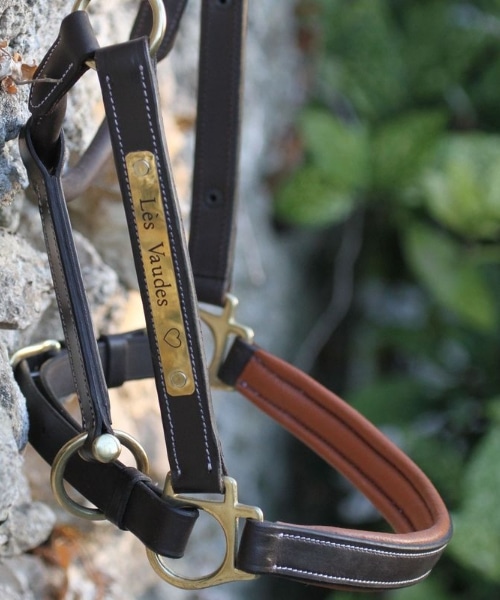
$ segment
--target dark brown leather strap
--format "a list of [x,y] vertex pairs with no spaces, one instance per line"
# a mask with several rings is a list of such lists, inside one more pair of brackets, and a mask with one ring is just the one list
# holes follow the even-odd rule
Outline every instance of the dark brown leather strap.
[[[111,148],[107,124],[104,120],[87,149],[75,165],[65,171],[62,181],[66,201],[70,201],[83,194],[95,179],[104,162],[111,153]],[[163,0],[167,16],[167,28],[162,42],[156,56],[156,60],[161,60],[168,55],[173,45],[186,4],[188,0]],[[142,0],[131,34],[131,39],[149,35],[152,25],[152,11],[148,0]]]
[[193,176],[193,190],[189,246],[192,267],[199,301],[223,307],[231,280],[235,232],[236,196],[240,130],[243,63],[243,47],[245,35],[247,1],[243,0],[234,0],[223,2],[219,0],[205,0],[202,4],[202,22],[200,47],[195,161]]
[[[86,498],[102,511],[109,520],[122,529],[130,531],[148,547],[173,558],[178,558],[182,556],[198,514],[196,510],[185,507],[180,503],[163,497],[162,490],[135,468],[127,467],[117,461],[107,464],[85,461],[76,452],[66,467],[65,479]],[[76,390],[69,363],[68,352],[63,350],[53,358],[50,353],[43,353],[21,362],[15,370],[16,379],[27,401],[30,421],[29,442],[48,464],[52,464],[56,455],[63,446],[81,432],[81,428],[65,410],[61,401]],[[135,349],[134,364],[148,376],[152,375],[147,336],[128,334],[124,339],[135,337]],[[103,363],[106,369],[113,363],[112,353],[116,359],[124,355],[119,353],[124,344],[123,338],[121,343],[115,342],[115,351],[110,353],[105,341],[100,342],[99,347]],[[122,373],[133,376],[137,371],[126,371],[127,360],[120,361]],[[148,359],[144,368],[143,355]]]
[[[224,470],[211,407],[211,398],[202,345],[195,292],[166,144],[164,138],[156,79],[146,40],[142,38],[96,51],[95,56],[110,132],[116,168],[123,198],[130,236],[155,367],[155,376],[164,426],[165,435],[175,490],[187,492],[223,492],[222,477]],[[160,357],[169,344],[167,327],[173,327],[170,318],[160,330],[154,319],[155,310],[166,310],[174,301],[178,302],[182,326],[177,329],[176,343],[187,348],[192,371],[193,391],[174,395],[168,388],[168,375]],[[141,217],[135,209],[129,171],[126,160],[130,156],[136,156],[138,152],[148,152],[154,159],[158,175],[158,196],[141,200]],[[164,211],[165,235],[158,235],[149,247],[145,258],[140,235],[157,227],[155,219],[159,211]],[[147,282],[148,274],[156,273],[154,283],[161,281],[161,296],[153,296]],[[173,273],[168,273],[166,259],[156,263],[149,262],[171,252]],[[179,293],[173,292],[172,277]]]
[[[230,285],[234,252],[237,176],[239,154],[244,46],[247,6],[247,0],[233,0],[226,2],[219,0],[206,0],[202,4],[195,156],[189,249],[198,299],[202,302],[223,306]],[[66,170],[63,177],[63,187],[67,202],[80,196],[92,182],[111,151],[108,128],[105,121],[99,128],[93,140],[76,165]],[[187,0],[164,0],[167,16],[167,30],[158,54],[159,60],[166,56],[172,47]],[[151,27],[151,10],[148,1],[143,1],[130,38],[147,35]],[[55,128],[51,124],[53,137]]]
[[[246,520],[237,556],[237,567],[249,573],[276,575],[316,585],[363,591],[401,587],[416,583],[426,577],[441,555],[451,535],[451,522],[442,500],[428,479],[410,459],[362,416],[339,398],[306,375],[263,350],[237,339],[219,374],[227,384],[235,383],[240,392],[315,451],[333,467],[342,473],[373,503],[392,526],[395,533],[372,532],[325,526],[310,526]],[[68,395],[74,389],[67,354],[63,351],[47,362],[44,355],[30,359],[31,372],[23,362],[15,372],[23,393],[27,396],[31,421],[30,441],[49,463],[62,442],[74,434],[66,431],[66,423],[70,418],[57,400]],[[142,331],[105,337],[98,344],[108,384],[120,384],[127,380],[152,377],[153,369],[147,337]],[[100,507],[106,506],[109,493],[107,483],[95,475],[103,466],[85,462],[87,471],[81,472],[82,463],[69,462],[67,474],[69,481]]]
[[[84,426],[88,434],[84,450],[86,458],[92,459],[92,444],[99,435],[112,432],[108,392],[98,355],[89,306],[84,287],[66,205],[60,182],[60,175],[64,162],[64,140],[62,134],[58,145],[59,151],[58,164],[49,171],[36,152],[32,138],[31,120],[21,133],[20,141],[21,153],[32,185],[38,198],[47,252],[66,341],[68,347],[75,387],[80,404]],[[51,152],[50,161],[54,163],[54,152]]]
[[95,51],[99,46],[89,21],[87,13],[80,11],[69,14],[62,22],[58,37],[40,64],[34,78],[50,78],[55,82],[37,82],[32,85],[29,102],[29,109],[32,115],[30,127],[32,143],[35,150],[48,171],[59,167],[59,138],[66,110],[66,97],[68,92],[88,69],[86,61],[92,57]]
[[337,396],[297,369],[264,351],[237,339],[219,375],[224,382],[236,385],[237,390],[308,446],[351,481],[374,505],[397,532],[393,534],[348,530],[332,527],[309,527],[286,524],[248,521],[242,538],[238,564],[244,571],[282,575],[305,582],[315,582],[326,586],[371,589],[384,589],[416,583],[428,574],[442,553],[451,534],[451,522],[445,505],[430,481],[412,461],[366,419]]

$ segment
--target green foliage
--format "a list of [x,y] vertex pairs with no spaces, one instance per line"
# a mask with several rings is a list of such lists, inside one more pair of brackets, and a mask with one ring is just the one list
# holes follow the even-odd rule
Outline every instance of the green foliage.
[[490,331],[495,328],[497,321],[496,303],[492,292],[474,261],[469,259],[467,250],[447,236],[421,223],[414,222],[402,232],[404,252],[409,266],[414,272],[417,278],[428,290],[437,301],[452,311],[468,325],[483,331]]
[[431,169],[422,179],[422,192],[431,215],[445,226],[467,238],[476,239],[496,239],[500,234],[500,136],[489,134],[449,134],[444,141]]
[[413,421],[421,412],[420,399],[425,396],[424,387],[421,382],[409,377],[395,376],[380,379],[350,395],[349,400],[351,405],[373,422],[380,422],[380,417],[384,414],[384,422],[404,426]]
[[[325,236],[324,255],[343,224],[355,211],[365,213],[366,231],[356,269],[355,298],[349,321],[349,343],[341,347],[348,360],[346,394],[352,404],[375,424],[388,428],[439,488],[453,514],[455,533],[445,557],[427,580],[417,586],[371,597],[393,600],[487,600],[500,594],[500,471],[497,460],[500,453],[500,322],[496,299],[500,293],[500,82],[500,0],[461,2],[457,0],[304,0],[303,25],[312,41],[311,61],[314,80],[310,103],[296,125],[304,150],[302,165],[276,193],[275,215],[290,224],[336,228],[331,236]],[[331,599],[350,600],[355,594],[334,592]],[[338,356],[338,340],[333,338],[331,355]],[[382,301],[376,303],[374,290],[382,290]],[[409,292],[410,301],[400,295],[401,288]]]
[[450,544],[449,551],[464,566],[476,570],[488,578],[498,583],[500,582],[500,511],[498,505],[498,491],[500,487],[500,470],[498,466],[498,458],[500,454],[500,425],[495,424],[482,440],[469,461],[462,475],[464,494],[463,502],[460,510],[453,515],[455,533]]
[[426,111],[418,111],[404,114],[384,122],[374,130],[372,138],[372,149],[373,173],[372,186],[375,190],[389,192],[399,192],[407,186],[413,184],[433,157],[433,153],[446,124],[444,116],[440,112]]
[[368,175],[368,144],[364,128],[347,125],[324,110],[310,109],[303,114],[301,121],[301,128],[306,154],[306,162],[281,189],[275,199],[275,214],[284,221],[306,225],[328,225],[342,220],[351,213],[356,203],[357,193],[365,188]]
[[355,106],[357,111],[363,118],[374,119],[393,113],[407,97],[405,82],[405,66],[400,50],[399,36],[395,34],[392,19],[385,0],[375,0],[351,2],[349,7],[346,11],[346,2],[334,2],[324,0],[320,3],[322,17],[325,23],[333,23],[334,27],[323,29],[324,52],[319,58],[319,78],[323,89],[346,95]]

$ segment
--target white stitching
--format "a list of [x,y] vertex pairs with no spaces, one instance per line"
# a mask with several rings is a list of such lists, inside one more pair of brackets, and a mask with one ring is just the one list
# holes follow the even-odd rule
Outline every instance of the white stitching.
[[42,106],[57,89],[63,82],[65,77],[66,77],[73,67],[75,63],[70,63],[68,67],[61,77],[54,85],[52,88],[40,102],[36,105],[30,102],[30,107],[33,109],[37,109]]
[[349,584],[363,584],[384,586],[395,585],[402,585],[415,583],[426,578],[431,571],[428,571],[422,575],[411,579],[403,580],[386,581],[368,580],[354,578],[342,577],[306,570],[304,570],[288,567],[275,566],[272,570],[277,571],[288,572],[301,575],[308,575],[316,577],[320,577],[327,580]]
[[[125,155],[121,133],[112,89],[110,76],[106,76],[106,83],[113,115],[113,120],[118,140],[120,154],[123,166],[123,170],[129,194],[131,196],[130,184],[128,178]],[[177,454],[175,438],[175,431],[173,425],[169,404],[165,403],[167,411],[167,417],[174,461],[177,474],[180,475],[181,471]],[[166,387],[162,371],[160,373],[160,378],[163,392],[166,396]],[[160,360],[160,355],[157,340],[155,336],[155,344],[157,359]],[[152,313],[150,304],[148,302],[146,307],[152,319]],[[137,228],[135,227],[136,238],[139,239]]]
[[[156,160],[159,166],[160,162],[157,143],[153,125],[147,87],[145,80],[144,67],[139,64],[142,88],[150,131]],[[207,464],[208,471],[212,471],[212,467],[209,448],[207,426],[199,390],[199,386],[196,372],[193,368],[193,374],[195,385],[196,396],[198,403],[202,425]],[[184,295],[182,288],[179,285],[180,299],[188,343],[188,348],[192,362],[194,363],[193,343],[189,325]],[[181,275],[175,245],[171,245],[172,256],[178,280],[180,280]],[[166,222],[170,233],[172,236],[172,226],[170,217],[168,203],[164,204],[166,212]],[[163,197],[167,196],[162,174],[160,169],[158,169],[158,176]]]
[[399,552],[360,547],[349,544],[345,544],[338,542],[334,542],[326,540],[322,540],[310,537],[280,533],[278,537],[283,538],[292,539],[325,546],[339,548],[343,548],[356,551],[363,553],[374,554],[399,558],[399,557],[408,558],[419,558],[427,556],[431,556],[442,552],[445,546],[429,551],[422,551],[414,553]]
[[[39,108],[45,104],[50,97],[62,83],[67,74],[70,72],[73,67],[74,63],[70,63],[70,64],[59,80],[50,90],[43,99],[37,104],[33,104],[30,96],[30,108],[35,109]],[[39,71],[39,75],[42,75],[52,55],[61,42],[61,38],[59,36],[50,50],[40,66]]]

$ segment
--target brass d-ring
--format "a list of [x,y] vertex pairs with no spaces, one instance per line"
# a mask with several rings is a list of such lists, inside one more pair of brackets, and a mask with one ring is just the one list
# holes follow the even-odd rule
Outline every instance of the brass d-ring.
[[[85,431],[73,438],[60,449],[55,458],[53,464],[50,477],[51,486],[55,497],[59,504],[69,512],[75,516],[89,520],[103,520],[106,518],[104,514],[101,510],[94,508],[86,507],[73,500],[68,494],[64,486],[64,473],[68,462],[74,453],[80,449],[84,444],[88,435]],[[114,430],[114,434],[126,448],[130,450],[136,461],[138,470],[147,475],[149,471],[149,462],[146,453],[140,444],[130,435],[122,431]]]
[[[149,0],[153,15],[153,19],[152,28],[149,37],[150,56],[155,56],[160,46],[165,34],[167,23],[167,17],[165,8],[162,0]],[[80,10],[86,10],[91,0],[75,0],[72,11],[73,12]]]

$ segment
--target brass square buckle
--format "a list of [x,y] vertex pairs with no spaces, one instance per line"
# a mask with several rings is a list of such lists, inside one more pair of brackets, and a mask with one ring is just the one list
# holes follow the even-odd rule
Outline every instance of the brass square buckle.
[[239,337],[252,344],[254,337],[254,333],[252,329],[236,322],[234,317],[236,309],[238,305],[238,299],[231,294],[226,294],[225,303],[221,313],[217,314],[200,308],[200,316],[202,320],[209,328],[213,336],[214,349],[212,358],[208,370],[210,383],[214,388],[222,390],[231,390],[234,388],[226,384],[218,378],[218,372],[224,359],[229,336],[233,335]]
[[235,567],[237,553],[239,521],[240,518],[254,519],[263,522],[263,514],[260,508],[238,503],[237,492],[237,484],[235,480],[227,476],[223,478],[225,489],[223,501],[211,500],[199,500],[192,497],[175,494],[172,487],[170,473],[165,484],[164,495],[181,501],[186,504],[203,510],[212,516],[219,524],[223,530],[226,544],[224,559],[219,567],[211,573],[197,578],[182,577],[173,572],[162,560],[161,556],[147,548],[147,554],[153,569],[162,579],[179,588],[189,590],[201,589],[235,581],[255,579],[256,576]]
[[23,361],[32,357],[49,352],[59,352],[61,349],[61,343],[56,340],[49,339],[36,344],[24,347],[14,353],[10,358],[10,365],[13,370]]

